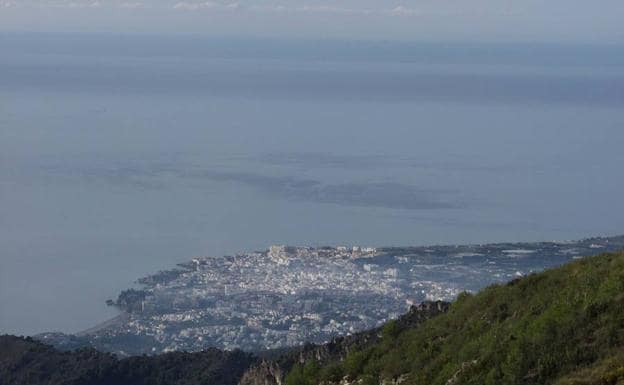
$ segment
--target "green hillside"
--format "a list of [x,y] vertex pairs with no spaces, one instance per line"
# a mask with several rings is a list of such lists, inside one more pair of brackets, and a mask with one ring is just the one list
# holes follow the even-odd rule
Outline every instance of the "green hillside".
[[321,366],[313,360],[293,366],[285,377],[285,385],[313,385],[321,383],[336,383],[343,380],[364,385],[373,385],[385,382],[404,385],[501,384],[556,384],[560,385],[601,384],[624,384],[624,253],[620,252],[583,259],[556,269],[518,279],[508,283],[489,287],[475,295],[462,294],[448,312],[429,320],[415,328],[402,328],[395,322],[386,323],[379,342],[367,348],[350,352],[343,361]]

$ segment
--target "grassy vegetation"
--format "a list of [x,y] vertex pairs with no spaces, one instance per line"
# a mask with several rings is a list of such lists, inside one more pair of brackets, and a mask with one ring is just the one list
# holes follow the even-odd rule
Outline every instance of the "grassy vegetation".
[[577,385],[605,385],[624,384],[624,253],[620,252],[591,257],[542,273],[532,275],[504,284],[488,287],[476,295],[462,294],[452,305],[448,313],[438,316],[413,329],[402,329],[392,322],[384,326],[382,339],[374,346],[352,352],[341,362],[322,367],[312,362],[295,366],[286,376],[285,385],[314,385],[324,382],[336,382],[345,377],[364,385],[378,384],[382,380],[399,380],[405,385],[441,385],[464,384],[487,385],[538,384]]
[[615,352],[609,357],[601,360],[589,367],[583,368],[561,378],[554,385],[591,385],[624,384],[624,347]]

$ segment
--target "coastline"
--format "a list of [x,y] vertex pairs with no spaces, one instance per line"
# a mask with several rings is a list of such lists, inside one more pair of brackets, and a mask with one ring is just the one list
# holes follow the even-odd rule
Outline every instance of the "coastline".
[[126,312],[122,312],[116,316],[98,324],[92,327],[76,333],[74,333],[75,336],[82,337],[113,327],[119,326],[125,322],[130,318],[130,314]]

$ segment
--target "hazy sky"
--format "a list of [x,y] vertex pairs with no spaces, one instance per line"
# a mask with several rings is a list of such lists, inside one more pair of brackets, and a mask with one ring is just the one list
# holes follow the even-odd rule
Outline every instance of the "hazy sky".
[[624,42],[624,0],[604,0],[597,2],[574,0],[476,0],[468,1],[446,0],[193,0],[0,0],[0,31],[65,31],[165,33],[188,33],[225,36],[283,36],[287,37],[381,39],[426,41],[502,41],[620,43]]

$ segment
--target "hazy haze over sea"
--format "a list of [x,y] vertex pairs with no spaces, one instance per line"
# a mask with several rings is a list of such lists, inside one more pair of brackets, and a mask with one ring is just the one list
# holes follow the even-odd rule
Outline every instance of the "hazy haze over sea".
[[259,40],[81,34],[2,33],[0,41],[0,333],[33,333],[52,330],[76,332],[115,314],[103,304],[139,277],[198,255],[216,255],[263,248],[276,243],[304,245],[355,244],[379,246],[514,241],[558,240],[624,233],[622,194],[624,190],[624,52],[619,45],[431,44],[377,42]]

